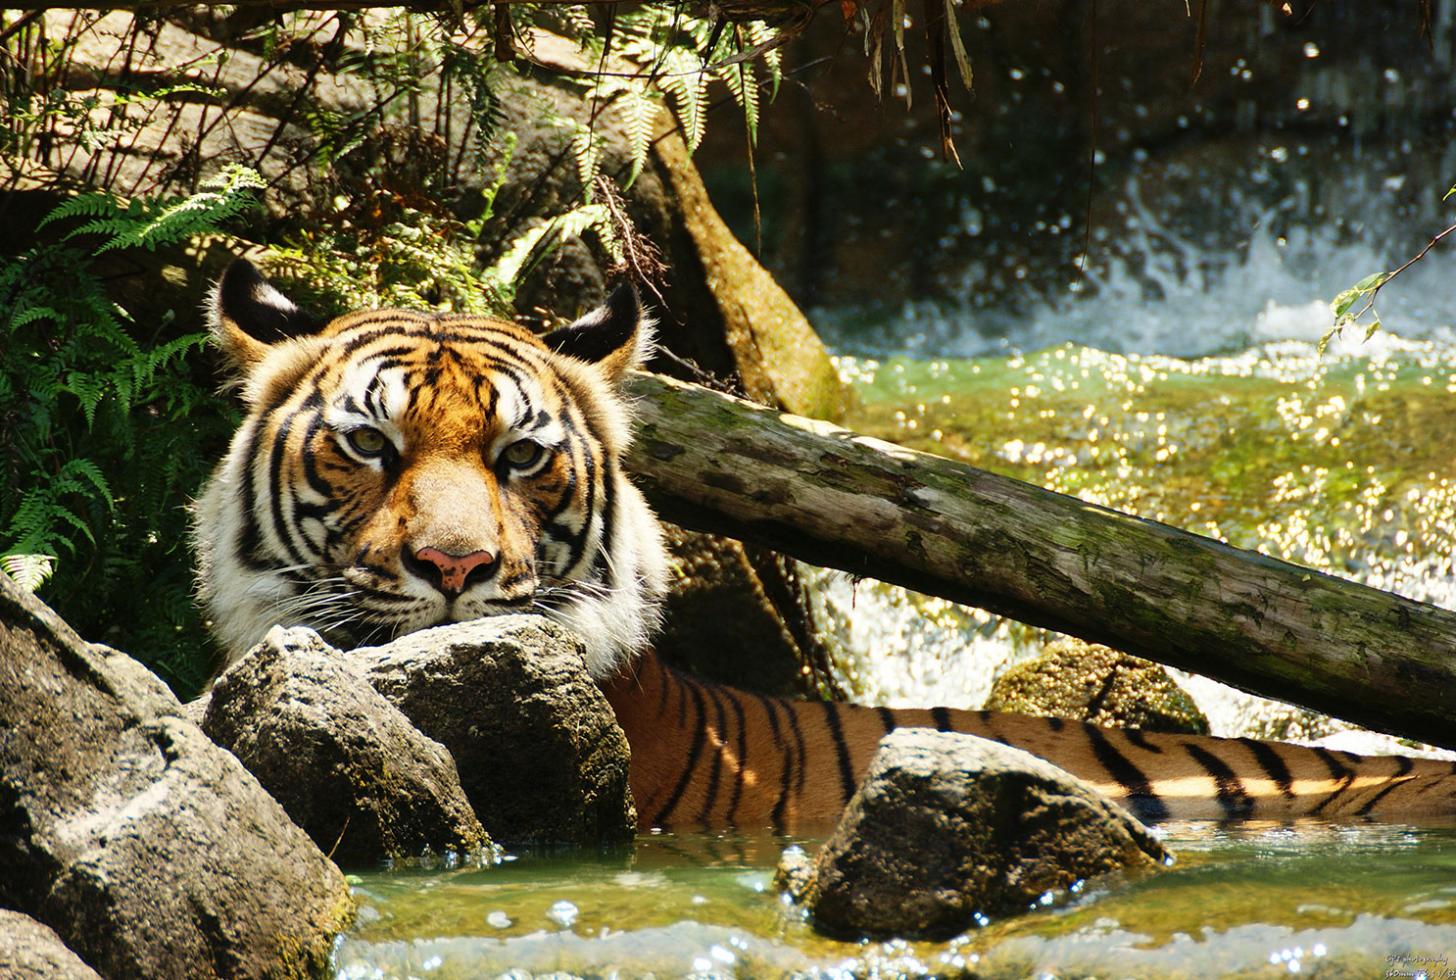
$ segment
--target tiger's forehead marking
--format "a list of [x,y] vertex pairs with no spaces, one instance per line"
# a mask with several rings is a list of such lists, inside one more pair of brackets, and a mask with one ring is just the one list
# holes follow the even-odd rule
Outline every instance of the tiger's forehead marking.
[[[494,444],[514,431],[538,429],[547,421],[540,408],[548,402],[541,377],[549,373],[549,351],[530,333],[514,325],[475,317],[444,317],[406,311],[355,314],[333,322],[326,330],[346,354],[335,374],[324,417],[330,426],[343,431],[365,425],[380,427],[397,442],[464,449]],[[531,342],[523,350],[522,335]]]

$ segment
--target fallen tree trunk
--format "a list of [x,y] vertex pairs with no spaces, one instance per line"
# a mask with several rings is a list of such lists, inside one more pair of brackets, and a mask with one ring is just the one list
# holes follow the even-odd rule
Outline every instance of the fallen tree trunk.
[[638,403],[638,436],[626,463],[660,514],[675,523],[763,544],[810,563],[832,567],[974,606],[1214,678],[1265,696],[1298,703],[1378,730],[1456,748],[1456,614],[971,467],[658,377],[638,376],[630,382]]

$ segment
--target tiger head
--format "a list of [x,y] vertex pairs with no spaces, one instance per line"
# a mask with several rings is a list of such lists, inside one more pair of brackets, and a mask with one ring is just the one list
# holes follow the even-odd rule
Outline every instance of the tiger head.
[[650,353],[651,331],[631,287],[618,288],[607,304],[569,326],[539,338],[516,324],[484,317],[384,310],[351,313],[318,327],[250,264],[240,259],[228,268],[214,291],[209,312],[214,338],[235,376],[248,414],[195,505],[194,533],[201,593],[229,663],[238,658],[274,624],[311,626],[342,647],[378,642],[431,625],[536,609],[576,631],[586,643],[589,667],[596,676],[607,676],[648,639],[666,583],[666,561],[658,523],[620,468],[631,420],[618,385]]

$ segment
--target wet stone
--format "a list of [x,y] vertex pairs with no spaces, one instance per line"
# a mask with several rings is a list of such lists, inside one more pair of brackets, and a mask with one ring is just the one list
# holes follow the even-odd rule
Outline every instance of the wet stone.
[[1087,879],[1117,871],[1161,868],[1170,858],[1153,833],[1085,783],[1031,754],[974,736],[904,728],[887,735],[833,834],[806,871],[792,855],[780,870],[779,883],[807,907],[816,929],[837,937],[948,938],[990,918],[1016,914],[1052,902]]
[[635,835],[636,817],[628,782],[629,747],[610,705],[588,673],[579,638],[542,616],[510,615],[448,625],[407,635],[385,646],[354,650],[348,655],[376,689],[409,718],[420,731],[444,745],[454,757],[467,798],[491,837],[503,844],[588,844],[628,842]]
[[208,701],[202,727],[213,739],[234,753],[310,837],[341,864],[356,866],[450,850],[473,853],[491,844],[462,791],[454,761],[443,746],[422,734],[352,666],[352,662],[309,629],[274,627],[260,644],[218,678]]

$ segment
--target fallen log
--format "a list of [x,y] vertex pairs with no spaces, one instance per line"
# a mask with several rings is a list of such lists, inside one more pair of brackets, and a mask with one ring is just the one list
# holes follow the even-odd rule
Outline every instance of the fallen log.
[[870,577],[980,608],[1224,681],[1263,696],[1293,702],[1385,732],[1456,748],[1456,613],[950,461],[660,377],[638,375],[629,384],[638,402],[638,435],[625,463],[660,515],[675,523],[762,544],[808,562]]

